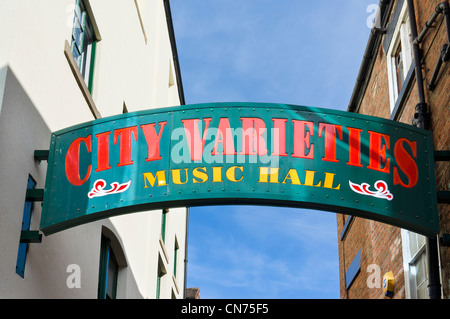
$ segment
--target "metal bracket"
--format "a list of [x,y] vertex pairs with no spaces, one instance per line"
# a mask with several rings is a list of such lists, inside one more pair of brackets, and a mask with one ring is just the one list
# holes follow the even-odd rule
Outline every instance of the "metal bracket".
[[450,191],[438,191],[437,193],[438,203],[450,203]]
[[[434,151],[434,157],[435,161],[449,161],[450,159],[450,151],[446,151]],[[438,203],[450,203],[450,191],[438,191],[437,194]]]
[[20,243],[41,243],[42,241],[42,234],[39,233],[39,231],[33,231],[29,230],[29,231],[22,230],[21,233],[20,239]]
[[443,234],[439,239],[441,246],[449,247],[450,245],[450,234]]
[[36,161],[41,161],[43,160],[47,161],[49,156],[49,150],[35,150],[34,153],[34,157]]
[[434,151],[434,157],[435,161],[449,161],[450,159],[450,151]]
[[26,194],[26,201],[32,202],[43,201],[44,193],[44,189],[27,189]]

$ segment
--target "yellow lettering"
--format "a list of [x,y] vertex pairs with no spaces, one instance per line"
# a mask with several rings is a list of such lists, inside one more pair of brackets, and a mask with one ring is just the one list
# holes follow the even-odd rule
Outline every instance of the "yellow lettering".
[[222,167],[212,167],[213,171],[213,178],[212,182],[223,182],[221,176],[222,178]]
[[149,182],[152,187],[153,187],[156,181],[157,178],[158,182],[157,186],[163,186],[167,185],[166,181],[165,170],[161,171],[158,171],[155,176],[150,172],[147,173],[143,173],[144,177],[144,188],[148,188],[150,186],[147,186],[147,181]]
[[266,182],[275,183],[279,183],[278,178],[278,176],[279,168],[265,167],[260,167],[260,171],[259,178],[258,182],[263,182],[268,183]]
[[336,174],[325,172],[325,178],[323,186],[325,188],[327,188],[339,190],[340,188],[340,184],[337,185],[339,186],[333,187],[334,176],[336,175]]
[[290,169],[287,174],[285,178],[282,183],[285,184],[286,184],[286,180],[288,180],[289,179],[293,185],[301,185],[300,180],[297,173],[296,169]]
[[[206,167],[198,167],[193,169],[193,183],[203,183],[207,181],[208,180],[208,176],[206,173]],[[199,180],[195,179],[198,178]]]
[[305,170],[305,181],[304,185],[307,186],[321,187],[321,181],[318,182],[318,184],[314,185],[314,178],[316,171],[313,171]]
[[175,169],[171,170],[172,174],[172,181],[176,184],[186,184],[188,181],[188,168],[184,169],[186,173],[184,174],[186,175],[185,180],[184,182],[181,182],[181,175],[180,173],[181,169]]
[[226,173],[227,179],[233,182],[238,182],[242,180],[244,176],[242,174],[242,177],[238,180],[236,180],[235,170],[238,169],[242,172],[243,172],[243,167],[241,166],[234,166],[227,169]]

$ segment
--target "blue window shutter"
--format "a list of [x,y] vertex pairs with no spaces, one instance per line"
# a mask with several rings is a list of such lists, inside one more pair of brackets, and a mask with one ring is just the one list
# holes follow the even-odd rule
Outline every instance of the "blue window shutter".
[[[25,274],[25,270],[26,260],[29,244],[27,243],[19,243],[19,245],[16,266],[16,273],[24,279]],[[33,209],[33,202],[29,201],[25,201],[23,213],[22,225],[21,230],[26,231],[30,230],[32,213]],[[35,188],[36,182],[29,176],[27,184],[27,189],[31,189]]]
[[345,279],[346,289],[350,289],[349,288],[359,273],[361,268],[361,250],[359,250],[348,269],[345,274]]

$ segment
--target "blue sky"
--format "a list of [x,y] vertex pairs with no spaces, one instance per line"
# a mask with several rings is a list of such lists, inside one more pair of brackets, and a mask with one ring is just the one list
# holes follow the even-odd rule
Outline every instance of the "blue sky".
[[[171,0],[171,6],[185,95],[187,104],[215,102],[273,102],[346,110],[352,93],[370,31],[367,21],[373,18],[378,0],[317,0],[313,1],[293,0]],[[336,219],[335,213],[285,208],[257,206],[215,206],[190,209],[188,260],[188,287],[199,287],[201,298],[339,298],[339,282]]]

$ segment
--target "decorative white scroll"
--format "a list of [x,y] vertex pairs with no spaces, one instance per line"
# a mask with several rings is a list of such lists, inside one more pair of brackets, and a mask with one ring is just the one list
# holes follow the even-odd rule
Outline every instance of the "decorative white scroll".
[[376,191],[369,190],[370,186],[368,183],[356,184],[349,181],[350,188],[355,192],[364,195],[373,196],[373,197],[385,199],[390,201],[394,198],[393,194],[389,191],[386,182],[382,181],[383,180],[378,180],[374,185]]
[[107,185],[106,181],[102,179],[97,179],[94,183],[92,190],[88,193],[88,198],[99,197],[114,194],[120,193],[126,191],[129,187],[131,184],[131,180],[125,183],[119,184],[118,182],[114,182],[110,184],[111,188],[107,190],[104,189]]

